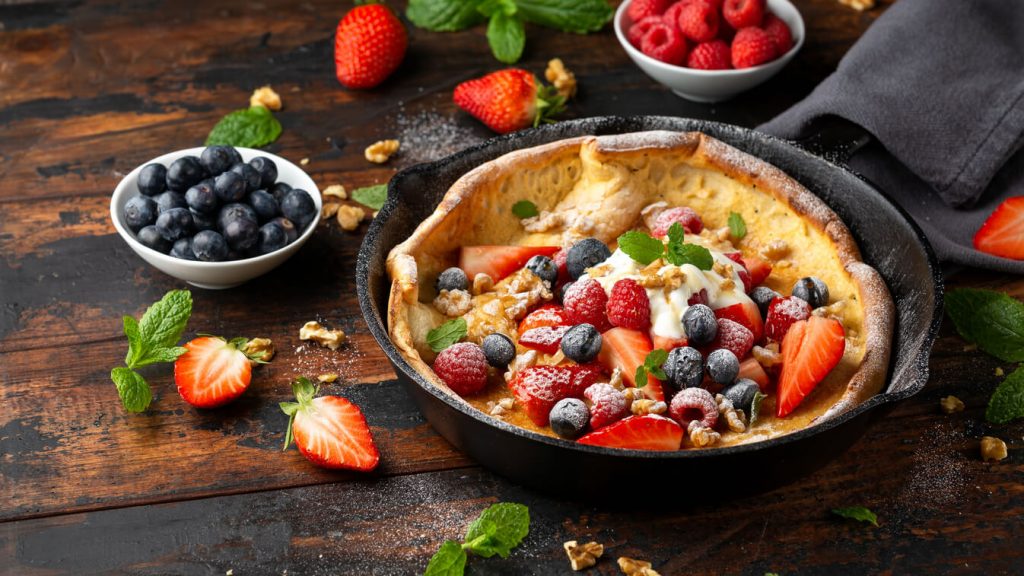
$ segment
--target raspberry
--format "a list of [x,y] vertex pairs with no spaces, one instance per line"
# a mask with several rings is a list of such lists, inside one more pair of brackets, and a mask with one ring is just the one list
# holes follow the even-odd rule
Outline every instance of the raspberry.
[[590,410],[591,417],[590,422],[591,429],[595,430],[608,425],[627,416],[629,412],[624,394],[609,384],[605,383],[598,383],[590,386],[585,390],[584,395],[591,403]]
[[811,316],[811,306],[805,301],[799,298],[791,296],[783,298],[775,298],[769,305],[765,323],[765,333],[770,340],[781,342],[791,326],[798,321],[805,320]]
[[702,42],[709,41],[717,35],[720,19],[717,10],[709,3],[702,1],[694,0],[681,9],[678,21],[679,30],[685,37],[696,42]]
[[[656,16],[650,16],[632,25],[627,32],[627,38],[630,43],[637,48],[641,49],[643,38],[653,25],[663,23],[662,17]],[[563,250],[558,253],[565,252],[567,255],[567,250]],[[556,264],[559,262],[556,258]]]
[[790,29],[785,22],[773,14],[769,13],[765,16],[762,28],[774,42],[776,46],[777,53],[781,55],[787,52],[793,47],[794,43]]
[[746,27],[756,26],[760,25],[764,15],[766,6],[765,0],[726,0],[722,8],[723,16],[732,28],[739,30]]
[[678,27],[679,15],[684,7],[695,0],[679,0],[670,6],[661,17],[664,23],[672,27]]
[[778,54],[774,40],[765,32],[759,28],[753,27],[738,29],[732,43],[732,62],[734,67],[738,69],[757,66],[775,59]]
[[665,24],[660,21],[652,25],[643,37],[641,43],[641,50],[644,54],[663,62],[675,65],[681,65],[685,60],[688,48],[685,38],[676,29]]
[[613,286],[610,293],[607,306],[607,313],[609,321],[615,326],[638,330],[646,328],[650,323],[650,304],[646,290],[634,280],[628,278],[617,281]]
[[754,342],[754,336],[752,331],[738,322],[723,318],[717,319],[718,328],[716,336],[710,347],[712,350],[719,349],[723,349],[731,351],[738,358],[744,358],[752,349]]
[[692,306],[698,304],[708,305],[708,297],[707,290],[701,287],[700,291],[691,295],[687,302],[688,306]]
[[707,390],[697,387],[683,389],[673,397],[669,407],[669,415],[687,431],[691,421],[699,421],[702,426],[710,428],[714,427],[717,422],[719,414],[717,404],[712,394]]
[[694,234],[699,234],[703,229],[703,224],[698,214],[690,208],[686,207],[676,207],[664,211],[657,217],[651,231],[653,236],[660,237],[667,235],[668,230],[674,223],[679,222],[684,228],[687,233]]
[[649,17],[656,16],[660,17],[666,10],[672,2],[672,0],[633,0],[626,12],[631,21],[635,23]]
[[688,57],[686,65],[691,68],[706,70],[716,70],[729,69],[732,67],[731,60],[731,51],[728,45],[722,40],[715,40],[708,42],[700,43],[693,49]]
[[573,283],[566,291],[563,302],[564,308],[570,321],[574,324],[588,323],[596,327],[598,331],[603,332],[611,328],[606,312],[608,298],[600,284],[595,280],[584,277]]
[[449,388],[461,396],[471,395],[482,390],[487,384],[488,365],[484,353],[478,345],[467,342],[460,342],[452,345],[442,351],[434,361],[433,369],[436,375],[447,384]]

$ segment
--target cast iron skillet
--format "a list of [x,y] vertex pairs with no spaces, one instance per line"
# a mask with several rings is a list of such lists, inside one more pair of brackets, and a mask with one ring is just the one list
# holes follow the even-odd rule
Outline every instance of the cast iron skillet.
[[[711,492],[730,495],[766,490],[818,469],[857,440],[880,409],[921,391],[928,378],[929,353],[941,321],[942,277],[931,247],[910,217],[872,185],[842,167],[776,138],[748,129],[713,122],[667,117],[597,117],[563,122],[494,139],[435,162],[406,168],[391,179],[386,204],[371,225],[359,252],[356,274],[360,306],[370,329],[426,418],[442,436],[486,467],[517,482],[539,489],[586,499],[616,497],[627,498],[639,481],[648,495],[652,488],[685,500]],[[785,436],[744,446],[672,452],[630,451],[584,446],[526,431],[455,401],[418,374],[403,358],[389,339],[385,322],[390,284],[384,262],[391,248],[407,238],[424,218],[431,214],[451,184],[467,171],[511,151],[576,136],[625,133],[651,130],[701,131],[779,167],[824,200],[848,224],[862,251],[863,259],[879,271],[890,287],[897,309],[889,384],[885,391],[839,417]]]

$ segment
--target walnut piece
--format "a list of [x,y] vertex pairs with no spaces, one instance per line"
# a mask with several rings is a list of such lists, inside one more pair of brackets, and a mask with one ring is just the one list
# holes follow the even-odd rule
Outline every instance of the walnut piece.
[[1007,447],[1004,441],[998,438],[987,436],[983,436],[980,443],[981,456],[984,461],[999,461],[1005,459],[1008,455]]
[[575,95],[577,87],[575,75],[565,67],[561,59],[555,58],[549,61],[545,73],[545,77],[565,99],[570,99]]
[[275,349],[271,340],[266,338],[252,338],[244,346],[242,351],[249,356],[263,355],[257,357],[259,361],[266,362],[271,361],[275,354]]
[[250,106],[261,106],[273,111],[281,110],[282,106],[282,102],[280,96],[268,85],[256,89],[252,94],[250,98]]
[[621,369],[615,367],[609,379],[609,384],[618,390],[622,390],[624,386],[622,380]]
[[854,9],[858,11],[863,11],[872,9],[875,5],[875,0],[838,0],[839,3]]
[[770,343],[768,347],[754,346],[752,349],[752,354],[759,364],[766,369],[777,365],[782,362],[782,358],[779,352],[777,343]]
[[334,184],[327,187],[322,193],[323,197],[327,198],[330,197],[338,198],[340,200],[346,200],[348,197],[346,188],[340,184]]
[[722,417],[730,431],[738,433],[746,432],[746,417],[743,411],[735,408],[732,402],[722,394],[717,394],[715,398],[718,408],[720,416],[719,422],[723,422]]
[[323,204],[322,212],[322,221],[326,222],[326,220],[336,215],[341,205],[333,202]]
[[994,371],[994,375],[998,377],[1004,376],[1005,374],[1004,370],[1000,367],[996,367]]
[[661,576],[652,567],[652,563],[625,557],[620,557],[617,562],[622,573],[628,576]]
[[961,412],[965,409],[965,404],[958,398],[952,395],[950,395],[940,399],[940,405],[943,412],[947,414],[951,414]]
[[324,383],[331,383],[335,382],[338,378],[338,374],[334,373],[326,373],[318,376],[317,378],[319,382]]
[[573,571],[579,571],[594,566],[599,558],[603,555],[604,548],[603,545],[593,541],[583,544],[579,544],[574,540],[564,542],[563,546],[569,558]]
[[316,321],[309,321],[300,328],[299,337],[302,341],[311,340],[332,350],[337,350],[346,339],[345,333],[341,330],[330,330],[323,327]]
[[688,427],[688,434],[691,442],[696,448],[701,448],[713,445],[720,439],[720,434],[710,428],[701,425],[700,420],[692,420]]
[[456,317],[461,316],[469,311],[472,306],[472,298],[468,291],[459,289],[453,290],[449,290],[443,289],[438,295],[433,302],[435,308],[447,317]]
[[355,231],[365,216],[363,209],[355,206],[347,205],[339,205],[337,212],[337,220],[342,229],[346,231]]
[[472,283],[472,291],[473,295],[479,295],[493,290],[494,286],[493,279],[488,275],[484,273],[479,273],[474,276]]
[[536,365],[538,357],[537,351],[532,349],[524,352],[524,353],[516,355],[509,367],[508,371],[504,374],[504,378],[507,382],[511,380],[517,372]]
[[389,139],[379,141],[372,144],[365,149],[364,155],[367,160],[374,163],[382,164],[386,162],[398,151],[400,145],[399,140]]
[[668,409],[667,403],[660,401],[656,401],[645,398],[639,398],[632,401],[629,408],[632,414],[636,415],[657,414],[664,414]]

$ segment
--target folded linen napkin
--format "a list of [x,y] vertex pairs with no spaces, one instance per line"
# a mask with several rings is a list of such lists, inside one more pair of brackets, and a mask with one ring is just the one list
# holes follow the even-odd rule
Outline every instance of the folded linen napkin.
[[987,217],[1006,197],[1024,194],[1024,4],[1017,0],[900,0],[890,7],[851,49],[834,72],[806,98],[759,129],[785,138],[798,139],[808,137],[822,117],[837,116],[858,125],[873,135],[873,143],[854,153],[848,164],[897,200],[915,219],[928,236],[940,259],[947,262],[1024,274],[1024,262],[996,257],[974,250],[972,238]]

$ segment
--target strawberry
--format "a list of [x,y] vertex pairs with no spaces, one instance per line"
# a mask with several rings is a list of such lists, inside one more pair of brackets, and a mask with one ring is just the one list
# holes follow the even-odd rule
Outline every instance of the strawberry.
[[653,342],[653,349],[661,349],[666,351],[670,351],[675,348],[687,346],[688,342],[685,337],[676,339],[651,333],[651,338]]
[[753,334],[753,338],[755,342],[760,340],[763,333],[763,322],[759,310],[754,302],[750,300],[745,301],[715,310],[714,311],[716,318],[723,319],[729,319],[742,325],[748,329]]
[[554,354],[559,350],[563,337],[570,327],[568,326],[558,326],[556,327],[544,326],[526,330],[520,337],[518,342],[521,346],[539,351],[548,354]]
[[716,70],[729,69],[732,67],[731,60],[731,51],[729,45],[724,41],[719,39],[701,43],[695,46],[688,57],[686,65],[691,68],[706,70]]
[[811,316],[811,309],[807,302],[799,298],[791,296],[783,298],[775,298],[769,305],[765,323],[765,333],[768,339],[778,342],[783,340],[787,332],[794,323],[806,319]]
[[650,304],[646,290],[635,280],[627,278],[617,281],[613,286],[608,297],[607,310],[608,318],[612,325],[638,330],[642,330],[650,325]]
[[999,257],[1014,259],[1024,259],[1024,196],[1015,196],[1004,200],[992,213],[986,220],[974,237],[973,242],[975,249]]
[[715,38],[718,32],[720,18],[718,12],[714,6],[707,2],[695,0],[683,7],[679,13],[678,26],[680,31],[686,38],[695,42],[707,42]]
[[518,371],[508,385],[517,401],[524,409],[527,416],[538,426],[548,425],[550,411],[557,402],[565,398],[581,398],[587,388],[602,376],[598,367],[589,366],[534,366]]
[[600,284],[595,280],[584,277],[576,281],[566,290],[563,300],[563,305],[571,324],[589,323],[593,325],[600,331],[608,330],[611,326],[606,313],[608,298]]
[[794,43],[791,31],[784,21],[773,14],[769,13],[765,16],[761,27],[775,43],[778,55],[783,55],[793,47]]
[[595,383],[585,390],[584,395],[590,403],[590,425],[592,430],[597,430],[629,415],[629,409],[624,393],[607,383]]
[[632,22],[639,22],[644,19],[650,17],[660,17],[672,3],[672,0],[633,0],[626,10],[626,13]]
[[530,329],[544,327],[572,326],[572,324],[569,320],[566,312],[562,307],[552,304],[548,304],[540,307],[527,315],[520,323],[518,329],[518,334],[521,335]]
[[357,406],[346,399],[336,396],[326,396],[315,398],[317,387],[303,377],[293,382],[292,386],[297,402],[281,402],[280,407],[290,418],[286,434],[285,449],[294,441],[300,453],[312,463],[322,468],[372,471],[379,463],[379,455],[365,418]]
[[768,262],[760,258],[753,256],[742,256],[741,262],[750,274],[752,287],[756,287],[764,282],[770,274],[772,270],[772,265]]
[[460,251],[459,266],[466,274],[470,281],[479,273],[487,274],[495,283],[526,265],[528,260],[535,255],[550,256],[558,251],[559,247],[547,246],[520,246],[486,245],[484,246],[463,246]]
[[[630,386],[636,386],[635,375],[637,368],[643,364],[647,356],[653,349],[650,339],[645,333],[625,328],[612,328],[602,334],[602,347],[598,357],[599,362],[610,371],[616,368],[620,369],[623,380]],[[664,393],[661,381],[648,373],[647,378],[647,384],[642,388],[647,398],[658,401],[665,401]]]
[[652,23],[642,38],[640,48],[644,54],[662,62],[675,65],[682,65],[686,58],[688,50],[688,46],[686,40],[677,28],[660,22]]
[[723,17],[731,27],[737,30],[747,27],[759,26],[766,10],[766,4],[765,0],[726,0],[722,8]]
[[777,416],[781,418],[791,413],[802,401],[828,374],[842,359],[845,348],[845,334],[842,324],[837,320],[821,317],[813,316],[808,319],[797,322],[791,326],[782,343],[781,350],[783,361],[778,383]]
[[626,449],[666,451],[679,450],[685,432],[674,420],[658,415],[648,414],[631,416],[585,435],[577,441],[581,444]]
[[487,385],[488,367],[486,357],[481,348],[477,344],[469,342],[458,342],[441,351],[435,359],[432,367],[436,375],[453,391],[462,396],[471,395],[481,391]]
[[777,50],[774,40],[758,27],[746,27],[738,30],[731,45],[733,67],[737,69],[755,67],[773,60],[777,57]]
[[738,373],[737,380],[741,378],[747,378],[757,383],[762,392],[766,392],[770,386],[770,380],[768,375],[764,369],[755,358],[751,357],[744,360],[740,363],[740,368]]
[[547,120],[564,109],[565,99],[553,87],[540,84],[532,73],[522,69],[511,68],[495,72],[476,79],[471,79],[456,86],[453,97],[455,104],[498,133],[507,133],[533,126]]
[[203,336],[194,339],[185,344],[186,353],[177,358],[174,365],[175,382],[180,395],[188,403],[199,408],[213,408],[226,404],[241,395],[250,384],[252,362],[261,362],[258,356],[247,355],[243,350],[247,340],[243,338],[236,338],[229,341],[219,337]]
[[733,352],[737,358],[743,358],[750,352],[754,344],[753,332],[743,325],[732,320],[722,318],[717,320],[718,328],[716,336],[713,342],[708,347],[708,351],[723,348]]
[[371,88],[380,84],[397,69],[404,57],[408,43],[407,33],[401,22],[389,8],[381,4],[356,6],[342,18],[337,27],[335,41],[335,63],[337,80],[344,86],[351,89]]

